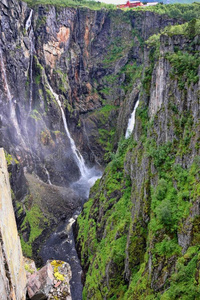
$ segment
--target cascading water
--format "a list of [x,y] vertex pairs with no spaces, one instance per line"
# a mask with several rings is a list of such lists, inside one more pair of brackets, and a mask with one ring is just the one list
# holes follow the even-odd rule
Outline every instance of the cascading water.
[[34,32],[33,29],[31,25],[33,13],[33,11],[32,9],[25,25],[27,33],[30,27],[29,35],[30,47],[30,64],[29,68],[30,82],[30,87],[29,104],[29,115],[32,109],[33,91],[33,62],[34,44],[33,40],[34,36]]
[[[73,300],[82,300],[82,271],[81,267],[76,250],[73,232],[73,224],[75,223],[78,216],[81,212],[82,208],[80,202],[80,206],[74,214],[67,220],[61,223],[57,229],[49,238],[45,243],[42,248],[39,254],[43,260],[44,264],[48,259],[56,259],[66,261],[70,264],[72,272],[72,280],[70,281],[70,285],[72,297]],[[46,77],[46,81],[49,89],[54,96],[57,102],[60,109],[65,130],[66,134],[69,139],[71,147],[73,153],[81,174],[81,178],[76,182],[72,184],[71,188],[78,194],[81,199],[85,200],[89,195],[89,191],[91,187],[97,179],[101,177],[102,173],[94,167],[89,169],[85,164],[84,160],[81,154],[77,148],[73,139],[70,134],[67,123],[65,115],[59,96],[53,90]]]
[[30,29],[32,19],[33,11],[31,8],[30,14],[27,20],[25,28],[26,28],[26,31],[28,31],[29,27]]
[[139,98],[135,104],[133,111],[129,119],[128,124],[128,125],[125,136],[126,139],[129,138],[134,129],[135,123],[136,110],[139,104]]
[[102,173],[94,167],[89,169],[85,164],[85,162],[81,154],[78,149],[77,149],[74,141],[70,133],[68,128],[66,119],[65,114],[58,96],[53,90],[48,81],[47,82],[48,86],[51,92],[54,96],[60,108],[64,125],[65,131],[70,141],[71,148],[72,150],[78,166],[80,170],[81,176],[80,180],[72,185],[73,188],[80,193],[85,195],[85,197],[88,197],[89,193],[89,189],[93,186],[96,180],[101,177]]
[[52,185],[50,178],[50,175],[46,167],[45,166],[44,164],[44,169],[47,176],[47,181],[49,185]]
[[19,126],[16,115],[15,107],[15,103],[14,105],[12,97],[8,84],[8,83],[5,66],[4,63],[2,52],[2,50],[0,47],[0,58],[1,70],[2,78],[4,83],[4,87],[6,91],[9,104],[10,108],[10,117],[11,121],[13,124],[16,130],[17,136],[19,137],[21,137],[21,142],[22,142],[25,147],[25,144],[22,137],[21,136],[21,134]]
[[85,165],[84,159],[79,151],[76,147],[75,143],[71,136],[68,128],[66,119],[64,111],[62,107],[61,102],[59,99],[59,97],[53,90],[48,81],[48,86],[51,92],[54,96],[60,108],[62,116],[62,118],[64,125],[65,131],[70,141],[71,148],[76,159],[77,164],[80,170],[82,177],[87,177],[88,173],[87,167]]

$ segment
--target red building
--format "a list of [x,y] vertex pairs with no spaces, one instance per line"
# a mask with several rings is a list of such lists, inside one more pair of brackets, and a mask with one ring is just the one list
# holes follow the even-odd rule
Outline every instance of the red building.
[[143,3],[139,1],[137,1],[133,0],[135,1],[131,0],[129,2],[128,0],[126,4],[124,4],[118,5],[118,8],[131,8],[141,6],[143,6]]

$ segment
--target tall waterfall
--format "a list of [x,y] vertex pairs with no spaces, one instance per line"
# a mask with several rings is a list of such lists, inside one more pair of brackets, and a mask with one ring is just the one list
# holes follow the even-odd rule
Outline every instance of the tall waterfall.
[[139,99],[138,99],[135,105],[132,113],[129,119],[128,124],[128,125],[125,136],[126,139],[129,138],[134,129],[135,123],[136,110],[139,104]]
[[30,80],[30,87],[29,104],[29,115],[32,109],[32,105],[33,91],[33,59],[34,45],[33,40],[34,36],[34,32],[32,27],[31,25],[33,13],[33,11],[32,9],[26,23],[26,31],[28,31],[30,27],[29,37],[30,45],[30,64],[29,68]]
[[62,116],[62,118],[64,125],[65,131],[70,141],[71,147],[71,148],[76,159],[77,164],[80,170],[82,177],[87,177],[88,175],[88,169],[85,164],[84,160],[81,154],[77,148],[76,147],[74,140],[73,140],[69,131],[65,115],[64,111],[62,107],[61,102],[59,99],[59,97],[53,90],[48,81],[48,86],[51,92],[54,96],[60,108]]

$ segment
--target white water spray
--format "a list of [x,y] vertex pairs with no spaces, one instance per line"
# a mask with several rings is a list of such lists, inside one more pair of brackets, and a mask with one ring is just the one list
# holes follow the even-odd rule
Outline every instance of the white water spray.
[[97,179],[101,178],[102,174],[102,172],[98,170],[94,167],[90,169],[86,167],[85,162],[81,154],[78,149],[77,149],[74,141],[70,133],[68,128],[65,114],[60,100],[58,95],[54,92],[47,79],[47,84],[49,89],[54,96],[60,108],[64,125],[65,131],[70,141],[71,148],[75,158],[78,166],[81,173],[81,178],[76,182],[72,184],[73,189],[77,192],[88,197],[90,188],[93,186]]
[[30,64],[29,68],[30,72],[30,87],[29,104],[29,116],[32,109],[33,91],[33,59],[34,45],[33,40],[34,36],[34,32],[32,27],[31,25],[33,13],[33,9],[32,11],[31,9],[30,14],[26,23],[26,31],[28,31],[30,27],[29,37],[30,45]]
[[[16,115],[15,106],[15,105],[12,100],[12,96],[9,88],[8,83],[4,62],[1,47],[0,50],[0,58],[1,70],[2,76],[4,83],[4,87],[6,91],[8,100],[9,101],[10,109],[10,115],[11,121],[13,124],[16,130],[18,136],[21,136],[21,134],[17,119]],[[23,143],[23,138],[22,141]]]
[[65,131],[70,141],[71,147],[72,150],[77,162],[79,168],[81,173],[82,177],[87,177],[88,175],[88,170],[86,166],[83,158],[81,154],[77,148],[76,147],[75,143],[70,134],[67,123],[64,111],[62,107],[61,102],[59,99],[59,97],[53,90],[48,81],[47,80],[48,86],[51,92],[54,96],[60,108],[64,125]]
[[30,14],[28,18],[25,26],[26,30],[27,32],[29,28],[30,28],[32,19],[33,11],[31,8]]
[[128,124],[128,125],[125,136],[126,139],[129,138],[134,129],[135,123],[136,110],[139,104],[139,99],[138,99],[134,107],[134,109],[129,119]]
[[46,167],[45,166],[44,164],[44,169],[47,176],[47,181],[49,185],[52,185],[50,178],[50,175]]

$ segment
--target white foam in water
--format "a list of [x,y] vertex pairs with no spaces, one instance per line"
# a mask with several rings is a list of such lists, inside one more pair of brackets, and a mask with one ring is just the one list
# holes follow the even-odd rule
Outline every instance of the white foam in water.
[[129,117],[128,125],[125,136],[126,139],[129,138],[134,129],[135,124],[135,120],[136,110],[139,104],[139,99],[138,99],[134,107],[134,109],[132,113],[130,119]]

